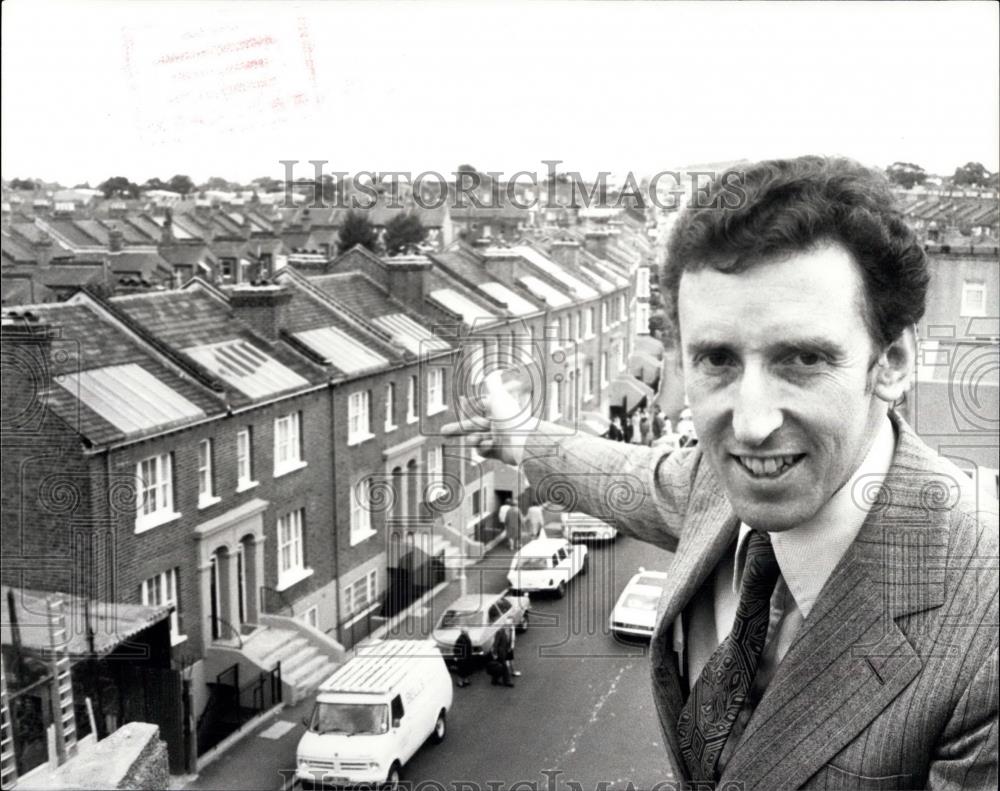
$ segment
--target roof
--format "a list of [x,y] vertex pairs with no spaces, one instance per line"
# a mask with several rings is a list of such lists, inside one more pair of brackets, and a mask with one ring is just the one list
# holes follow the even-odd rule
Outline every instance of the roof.
[[409,351],[415,354],[423,354],[429,352],[447,350],[451,348],[448,342],[435,336],[432,332],[403,313],[396,313],[373,318],[372,323],[392,336],[394,341]]
[[485,592],[466,594],[461,596],[449,605],[447,609],[455,611],[462,611],[471,612],[478,611],[494,601],[506,596],[507,591],[496,593],[489,593]]
[[546,555],[562,547],[566,546],[569,542],[564,538],[537,538],[522,546],[518,554],[527,555],[534,555],[532,554]]
[[309,385],[309,381],[273,358],[252,343],[241,339],[183,349],[185,353],[213,373],[251,398],[258,398]]
[[51,649],[50,637],[46,614],[48,600],[62,600],[67,623],[67,648],[70,655],[82,656],[91,653],[86,626],[88,620],[92,629],[95,653],[102,655],[108,654],[129,638],[152,625],[169,617],[170,608],[166,606],[150,606],[113,602],[103,602],[63,593],[47,592],[4,586],[2,592],[5,616],[0,624],[2,643],[10,645],[13,641],[10,621],[6,609],[9,590],[13,590],[17,622],[21,645],[44,654]]
[[502,283],[494,281],[480,283],[479,288],[484,292],[498,301],[506,304],[509,311],[517,316],[523,316],[538,312],[542,309],[522,297]]
[[391,640],[364,644],[355,648],[355,654],[320,686],[318,693],[334,692],[370,694],[385,694],[397,688],[407,675],[423,673],[423,669],[415,663],[425,660],[433,662],[437,665],[442,661],[440,651],[432,640]]
[[136,363],[94,368],[77,373],[67,373],[56,376],[54,381],[108,422],[128,434],[174,425],[205,416],[205,412]]

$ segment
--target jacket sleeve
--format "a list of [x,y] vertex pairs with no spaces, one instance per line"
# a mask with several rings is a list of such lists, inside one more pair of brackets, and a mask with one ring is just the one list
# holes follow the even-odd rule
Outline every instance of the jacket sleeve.
[[961,698],[945,728],[930,767],[927,788],[933,791],[948,789],[974,789],[996,791],[998,780],[998,656],[995,648],[980,668]]
[[671,551],[675,549],[680,535],[693,480],[701,459],[699,448],[671,452],[667,449],[615,442],[593,436],[571,433],[563,426],[542,422],[526,446],[521,468],[540,497],[568,511],[581,511],[608,522],[624,533]]

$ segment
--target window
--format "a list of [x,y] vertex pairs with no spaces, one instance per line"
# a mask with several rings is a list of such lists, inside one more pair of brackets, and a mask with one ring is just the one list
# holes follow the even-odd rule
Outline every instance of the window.
[[252,439],[252,429],[248,427],[239,431],[237,435],[237,492],[257,486],[257,482],[253,480]]
[[393,430],[397,427],[395,423],[396,393],[396,388],[395,383],[388,383],[386,387],[385,400],[385,421],[384,428],[387,432]]
[[179,620],[178,574],[176,569],[170,569],[146,580],[142,583],[140,592],[142,604],[146,606],[167,607],[171,608],[170,615],[170,630],[171,644],[175,645],[185,640],[186,636],[180,633]]
[[370,391],[361,391],[353,393],[349,396],[348,411],[348,445],[357,444],[373,437],[371,430],[370,409]]
[[589,307],[585,315],[585,338],[592,338],[594,335],[595,307]]
[[584,399],[588,400],[592,398],[594,394],[594,369],[592,361],[585,364],[584,391]]
[[472,493],[472,499],[471,508],[473,516],[479,516],[482,512],[482,499],[480,490],[474,490]]
[[295,412],[275,419],[274,435],[275,450],[274,477],[279,476],[306,466],[301,453],[301,421],[299,412]]
[[602,388],[608,385],[608,352],[603,352],[601,356],[600,365],[600,375]]
[[576,341],[582,340],[582,336],[581,332],[582,328],[581,314],[578,312],[573,315],[573,325],[572,336]]
[[649,326],[650,310],[649,303],[643,302],[636,303],[636,334],[649,334]]
[[648,267],[640,267],[637,271],[637,290],[636,297],[645,299],[650,297],[650,271]]
[[444,397],[444,368],[432,368],[428,370],[428,398],[427,415],[433,415],[442,411],[446,408]]
[[985,282],[981,281],[974,281],[966,280],[963,284],[960,316],[977,317],[986,316],[986,293]]
[[527,355],[528,359],[534,359],[534,351],[535,331],[533,326],[530,324],[527,328],[528,332],[527,339]]
[[551,344],[551,348],[554,350],[560,348],[561,343],[560,338],[560,324],[558,320],[554,320],[547,326],[548,336]]
[[549,420],[555,420],[561,417],[561,401],[562,395],[561,380],[553,380],[550,382],[549,403]]
[[618,371],[624,370],[625,364],[624,343],[620,341],[616,344],[617,363],[618,363],[617,367]]
[[602,301],[601,305],[602,325],[602,330],[607,330],[609,326],[608,321],[608,303]]
[[627,311],[626,306],[627,306],[625,294],[619,294],[618,301],[618,306],[616,314],[616,322],[624,321]]
[[136,532],[149,529],[179,516],[173,509],[172,454],[166,453],[142,460],[137,466],[137,477],[139,481],[140,497],[137,510]]
[[361,612],[370,606],[376,604],[378,595],[377,582],[377,571],[373,569],[350,584],[345,586],[343,600],[345,615],[349,616]]
[[428,473],[428,484],[426,488],[425,495],[427,502],[432,502],[448,493],[447,492],[444,485],[443,472],[443,446],[428,447],[426,465]]
[[211,439],[206,439],[199,442],[198,451],[199,508],[203,508],[218,502],[220,498],[214,496],[213,467],[213,443]]
[[278,540],[278,590],[283,590],[307,577],[312,572],[305,567],[304,558],[303,533],[304,509],[298,509],[279,517],[277,522]]
[[407,423],[415,423],[418,419],[418,407],[417,400],[418,386],[417,377],[414,375],[408,378],[407,397],[407,415],[406,417]]
[[353,546],[376,534],[371,525],[371,479],[366,477],[354,484],[351,489],[350,536],[350,542]]

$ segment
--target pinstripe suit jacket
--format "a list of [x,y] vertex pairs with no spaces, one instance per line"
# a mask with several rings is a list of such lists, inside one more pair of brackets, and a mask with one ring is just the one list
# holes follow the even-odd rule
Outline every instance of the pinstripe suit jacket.
[[[768,686],[717,786],[771,791],[799,788],[913,789],[997,788],[998,604],[998,550],[995,502],[977,503],[969,478],[926,446],[898,416],[892,415],[897,441],[892,467],[882,486],[861,480],[854,495],[873,504],[859,535],[832,574]],[[653,692],[675,779],[687,778],[677,745],[676,720],[686,695],[672,639],[672,623],[698,592],[737,535],[739,523],[711,469],[697,449],[672,453],[582,436],[545,438],[549,424],[541,425],[522,467],[543,497],[615,522],[625,533],[675,552],[651,645]]]

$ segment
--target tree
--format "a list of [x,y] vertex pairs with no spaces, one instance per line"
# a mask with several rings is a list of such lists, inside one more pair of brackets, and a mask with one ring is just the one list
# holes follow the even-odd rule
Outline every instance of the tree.
[[221,177],[210,177],[206,183],[202,185],[202,189],[226,191],[231,189],[230,183],[225,179]]
[[980,162],[968,162],[963,167],[956,168],[952,181],[955,186],[970,186],[983,187],[987,186],[990,180],[990,173]]
[[365,214],[359,212],[349,211],[345,218],[343,224],[339,230],[339,250],[346,251],[357,245],[361,245],[374,253],[377,245],[377,235],[374,227]]
[[185,175],[175,175],[168,181],[169,189],[182,195],[185,196],[197,189],[191,178]]
[[886,169],[886,174],[890,181],[903,187],[909,189],[918,184],[922,184],[927,179],[927,174],[922,167],[913,163],[896,161]]
[[33,190],[37,189],[37,183],[31,179],[26,179],[14,178],[9,183],[9,188],[13,190]]
[[386,252],[390,255],[396,255],[404,253],[410,248],[414,248],[427,238],[427,230],[415,213],[405,213],[401,212],[390,219],[386,224],[385,239]]
[[106,198],[118,197],[121,198],[138,198],[140,191],[140,187],[123,176],[116,176],[108,179],[97,186],[103,193]]
[[168,184],[157,177],[152,177],[145,182],[142,186],[143,191],[158,190],[168,190],[169,188]]

